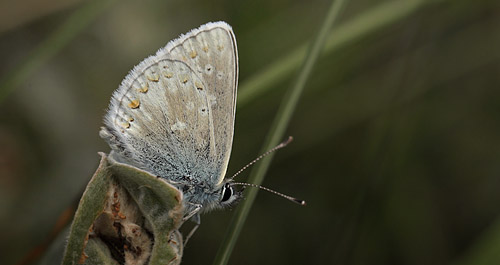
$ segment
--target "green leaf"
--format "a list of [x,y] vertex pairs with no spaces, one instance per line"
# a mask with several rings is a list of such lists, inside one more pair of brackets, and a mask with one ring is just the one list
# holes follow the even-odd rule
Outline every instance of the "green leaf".
[[107,194],[110,183],[111,174],[107,168],[108,164],[106,156],[102,155],[99,167],[90,181],[81,199],[72,224],[70,230],[68,241],[63,259],[63,264],[79,264],[80,259],[83,258],[84,249],[87,242],[87,236],[90,228],[95,219],[102,213],[107,198]]
[[173,186],[161,179],[135,167],[117,162],[101,153],[102,157],[99,167],[88,185],[81,200],[72,225],[65,254],[63,260],[63,264],[180,264],[183,248],[182,236],[178,230],[182,222],[183,213],[182,198],[182,193]]
[[177,230],[181,224],[184,211],[182,205],[182,193],[174,187],[161,179],[152,175],[147,172],[131,166],[113,161],[111,169],[120,182],[134,199],[143,214],[150,223],[155,234],[155,241],[149,264],[168,264],[177,259],[179,263],[182,255],[182,236]]

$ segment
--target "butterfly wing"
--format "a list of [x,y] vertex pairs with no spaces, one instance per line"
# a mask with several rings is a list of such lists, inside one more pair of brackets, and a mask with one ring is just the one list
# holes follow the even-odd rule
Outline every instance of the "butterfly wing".
[[176,181],[186,176],[193,176],[200,181],[206,181],[214,185],[220,185],[227,169],[233,139],[238,69],[238,62],[236,42],[231,27],[223,22],[207,23],[170,42],[153,56],[146,59],[133,69],[114,93],[105,120],[105,125],[100,134],[110,145],[117,160],[130,163],[165,178]]

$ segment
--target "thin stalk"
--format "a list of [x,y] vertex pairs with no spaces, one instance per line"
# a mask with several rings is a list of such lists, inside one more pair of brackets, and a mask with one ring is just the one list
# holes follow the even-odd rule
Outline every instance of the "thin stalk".
[[99,15],[103,11],[115,0],[94,0],[92,1],[87,1],[82,7],[77,10],[57,29],[53,32],[44,40],[20,63],[10,71],[0,78],[0,103],[3,102],[8,95],[15,88],[22,84],[30,75],[67,45]]
[[[387,1],[372,8],[337,26],[328,33],[327,41],[322,50],[323,54],[329,54],[337,50],[354,41],[394,23],[412,14],[426,4],[431,4],[439,2],[437,1],[422,0],[402,1]],[[307,43],[304,43],[289,53],[260,71],[240,84],[238,94],[238,108],[244,107],[248,103],[254,99],[260,97],[271,89],[277,84],[287,79],[299,66],[307,51]]]
[[[344,0],[338,0],[332,2],[324,21],[302,65],[292,88],[285,96],[276,115],[273,125],[268,134],[262,150],[268,150],[275,146],[284,138],[284,134],[304,88],[307,80],[319,55],[322,50],[327,38],[329,32],[333,24],[344,4]],[[258,189],[248,189],[246,193],[246,198],[238,208],[229,226],[228,231],[220,249],[217,254],[214,264],[222,265],[227,263],[239,235],[258,192]],[[270,154],[261,161],[250,173],[249,182],[259,185],[261,184],[272,160],[273,154]]]

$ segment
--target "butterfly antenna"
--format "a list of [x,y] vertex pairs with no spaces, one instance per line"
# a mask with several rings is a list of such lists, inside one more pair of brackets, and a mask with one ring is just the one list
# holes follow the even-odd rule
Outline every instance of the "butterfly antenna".
[[281,193],[268,188],[264,187],[263,186],[249,183],[237,182],[233,182],[229,184],[232,185],[237,185],[255,187],[264,190],[279,196],[284,198],[297,204],[304,206],[306,205],[306,202],[303,200],[298,199]]
[[282,142],[273,148],[269,150],[252,161],[246,165],[238,171],[230,178],[231,180],[233,179],[242,172],[263,158],[271,153],[280,149],[288,145],[293,139],[293,137],[289,135],[288,139]]

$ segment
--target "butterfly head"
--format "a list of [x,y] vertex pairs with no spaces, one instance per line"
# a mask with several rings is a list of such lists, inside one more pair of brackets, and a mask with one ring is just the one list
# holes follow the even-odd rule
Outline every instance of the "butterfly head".
[[209,185],[204,185],[199,183],[196,185],[186,183],[185,185],[180,185],[180,188],[184,194],[185,201],[188,205],[186,211],[189,212],[192,210],[192,206],[198,205],[201,206],[201,212],[207,212],[216,209],[226,208],[234,206],[242,197],[242,193],[243,189],[236,189],[231,180],[226,180],[214,187],[209,187]]
[[233,205],[239,201],[242,197],[242,190],[236,191],[233,185],[231,185],[231,182],[227,181],[229,182],[224,183],[221,189],[219,203],[221,207],[228,207]]

